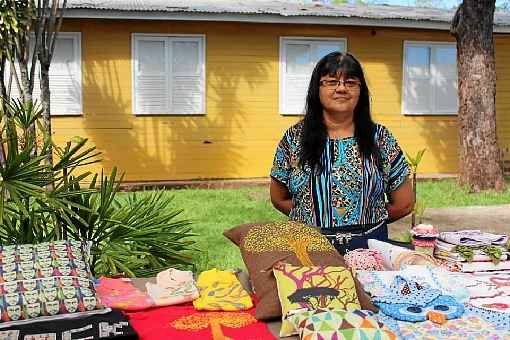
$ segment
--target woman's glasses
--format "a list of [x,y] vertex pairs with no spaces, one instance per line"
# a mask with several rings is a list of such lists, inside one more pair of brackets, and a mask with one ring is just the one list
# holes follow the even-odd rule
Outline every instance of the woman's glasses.
[[341,80],[334,79],[330,79],[328,80],[321,80],[320,82],[321,86],[323,86],[331,90],[336,90],[341,83],[346,89],[350,91],[358,89],[360,85],[360,81],[358,80],[353,79]]

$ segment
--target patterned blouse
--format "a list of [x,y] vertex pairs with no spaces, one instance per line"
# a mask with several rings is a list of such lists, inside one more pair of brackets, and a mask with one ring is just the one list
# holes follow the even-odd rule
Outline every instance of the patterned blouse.
[[[288,129],[277,147],[270,176],[284,185],[288,188],[295,206],[290,213],[290,219],[312,225],[320,225],[324,227],[338,227],[346,225],[367,224],[378,223],[388,218],[388,213],[385,206],[385,195],[397,189],[406,179],[410,172],[409,166],[396,140],[386,127],[376,124],[375,138],[381,154],[382,163],[381,172],[371,157],[362,161],[355,137],[336,139],[329,139],[324,152],[328,155],[327,161],[330,165],[325,175],[324,170],[320,175],[310,176],[310,166],[305,166],[303,170],[299,164],[300,138],[303,123],[301,121]],[[325,225],[317,215],[329,214],[332,222]],[[330,211],[324,213],[322,202],[330,202]]]

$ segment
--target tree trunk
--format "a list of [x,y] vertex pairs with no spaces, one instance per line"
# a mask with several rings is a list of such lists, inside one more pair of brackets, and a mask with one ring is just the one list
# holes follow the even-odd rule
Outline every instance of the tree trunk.
[[[0,102],[0,121],[5,118],[6,113],[6,109],[7,109],[5,101],[9,99],[7,95],[7,89],[5,85],[4,79],[5,77],[6,57],[4,54],[0,59],[0,97],[1,95]],[[4,143],[0,140],[0,166],[4,167],[5,163],[5,155]],[[2,135],[0,132],[0,138]]]
[[[49,76],[49,64],[41,63],[41,99],[43,111],[43,121],[44,129],[48,135],[48,138],[52,139],[52,131],[50,113],[50,99]],[[46,160],[49,165],[53,165],[52,152],[52,147],[50,144],[46,156]]]
[[495,0],[464,0],[457,10],[452,22],[451,32],[457,41],[457,48],[459,108],[458,116],[459,126],[459,183],[475,192],[491,189],[504,190],[505,184],[502,169],[501,156],[497,141],[495,104],[496,82],[495,60],[493,38],[493,22],[495,7]]

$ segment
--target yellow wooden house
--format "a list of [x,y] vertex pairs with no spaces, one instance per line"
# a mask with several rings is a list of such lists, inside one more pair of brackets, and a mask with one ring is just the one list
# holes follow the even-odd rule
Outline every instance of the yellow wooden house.
[[[405,151],[411,154],[422,148],[428,148],[420,170],[424,173],[456,173],[458,164],[456,45],[448,30],[453,11],[390,6],[322,5],[313,2],[208,0],[124,0],[118,1],[68,0],[68,5],[51,72],[52,105],[54,134],[59,143],[78,135],[88,138],[103,154],[103,161],[95,170],[117,166],[125,172],[129,181],[143,182],[221,178],[263,178],[268,176],[276,146],[284,131],[302,117],[304,94],[313,65],[322,56],[332,50],[349,51],[359,58],[364,67],[372,97],[373,117],[392,131]],[[499,143],[509,159],[510,134],[510,15],[497,13],[494,28],[497,76],[497,122]]]

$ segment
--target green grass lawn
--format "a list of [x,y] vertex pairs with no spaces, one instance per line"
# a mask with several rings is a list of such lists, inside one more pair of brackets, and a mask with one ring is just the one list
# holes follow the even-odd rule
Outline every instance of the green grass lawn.
[[[200,250],[194,255],[195,271],[200,272],[214,267],[221,269],[245,268],[238,249],[222,235],[223,231],[243,223],[282,220],[286,217],[274,209],[269,200],[268,188],[262,187],[250,187],[241,189],[224,189],[220,190],[192,189],[166,190],[168,194],[174,197],[175,206],[185,210],[181,216],[193,221],[193,229],[196,234],[196,247]],[[418,183],[418,199],[425,200],[427,208],[477,205],[510,204],[510,189],[502,193],[492,193],[470,194],[458,187],[454,180],[443,180],[441,181],[422,181]],[[510,188],[510,179],[508,179],[509,187]]]

